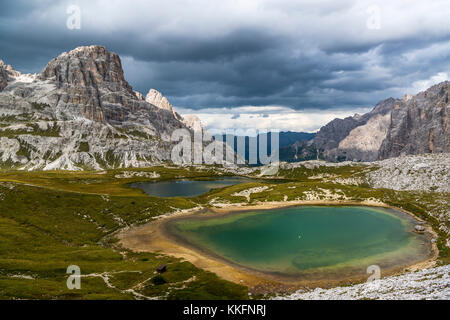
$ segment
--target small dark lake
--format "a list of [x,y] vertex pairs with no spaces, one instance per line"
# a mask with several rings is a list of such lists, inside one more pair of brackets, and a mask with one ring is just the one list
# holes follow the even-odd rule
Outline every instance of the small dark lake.
[[208,192],[213,189],[221,188],[246,182],[253,181],[250,179],[239,177],[225,177],[220,179],[208,180],[189,180],[185,179],[181,180],[174,180],[155,182],[138,182],[128,185],[133,188],[137,188],[142,190],[149,195],[160,197],[193,197]]

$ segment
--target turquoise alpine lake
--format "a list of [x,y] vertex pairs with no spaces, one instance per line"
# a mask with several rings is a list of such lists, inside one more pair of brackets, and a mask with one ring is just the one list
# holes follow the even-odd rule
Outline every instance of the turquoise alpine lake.
[[370,265],[380,266],[381,271],[411,264],[424,260],[430,256],[429,239],[424,235],[413,232],[414,226],[417,222],[414,218],[402,212],[387,208],[359,206],[298,206],[266,210],[238,212],[223,214],[208,213],[174,219],[166,224],[166,231],[180,242],[221,259],[253,270],[287,276],[304,276],[308,278],[323,279],[331,276],[339,278],[365,272]]
[[133,188],[137,188],[142,190],[149,195],[159,197],[193,197],[208,192],[213,189],[225,187],[241,183],[253,181],[251,179],[236,177],[223,177],[225,178],[210,180],[188,180],[184,179],[180,180],[172,180],[156,182],[138,182],[128,185]]

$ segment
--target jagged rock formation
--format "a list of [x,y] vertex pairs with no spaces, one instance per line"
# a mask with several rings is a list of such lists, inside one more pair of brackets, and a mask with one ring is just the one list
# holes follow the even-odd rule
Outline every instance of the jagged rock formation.
[[372,111],[363,115],[356,115],[352,117],[348,117],[344,119],[335,119],[320,129],[313,141],[316,148],[322,152],[322,156],[327,160],[336,161],[350,160],[361,161],[372,161],[378,159],[378,151],[382,142],[386,136],[389,123],[389,115],[394,106],[396,99],[390,98],[377,104]]
[[313,141],[317,148],[325,150],[328,152],[338,147],[340,142],[350,133],[350,131],[361,124],[358,117],[354,116],[355,117],[349,117],[342,119],[337,118],[333,120],[320,129]]
[[8,82],[11,82],[16,80],[20,80],[25,82],[29,82],[34,80],[36,77],[36,75],[27,74],[23,75],[19,72],[13,69],[11,65],[6,65],[0,58],[0,91],[2,91],[8,84]]
[[378,158],[378,152],[383,141],[386,137],[390,121],[390,114],[383,115],[377,114],[370,118],[366,123],[355,128],[338,144],[338,156],[343,153],[346,159],[368,161]]
[[5,63],[1,60],[0,61],[0,91],[4,89],[7,85],[8,80],[8,76]]
[[173,107],[172,106],[166,98],[158,91],[154,89],[150,89],[145,99],[148,102],[162,109],[173,111]]
[[179,120],[184,122],[184,118],[177,113],[174,109],[172,105],[167,99],[167,98],[162,95],[162,93],[154,89],[150,89],[148,93],[145,98],[145,101],[161,109],[171,111],[175,118]]
[[415,96],[406,96],[395,104],[394,108],[391,113],[391,122],[387,136],[380,149],[380,158],[386,158],[395,157],[400,155],[426,153],[437,153],[448,152],[450,149],[449,118],[450,110],[449,95],[450,89],[450,82],[447,81],[434,86],[423,92],[421,92]]
[[414,96],[406,95],[401,99],[390,98],[381,102],[370,112],[363,115],[357,115],[343,119],[335,119],[320,129],[310,145],[316,148],[322,158],[332,161],[371,161],[411,154],[436,153],[450,152],[450,137],[448,129],[448,121],[450,106],[448,99],[450,88],[450,82],[446,81]]
[[150,91],[157,100],[151,100],[147,95],[147,101],[128,84],[124,77],[120,59],[118,55],[101,46],[89,46],[77,48],[50,61],[39,75],[23,75],[1,62],[0,69],[0,166],[28,169],[61,169],[76,170],[88,168],[95,169],[118,167],[139,167],[153,165],[170,159],[173,143],[169,140],[175,129],[188,129],[182,117],[175,112],[169,102],[157,90]]

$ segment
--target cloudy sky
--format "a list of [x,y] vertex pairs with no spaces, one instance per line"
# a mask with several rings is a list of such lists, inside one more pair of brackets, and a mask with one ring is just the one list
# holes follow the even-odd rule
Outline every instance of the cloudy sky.
[[[434,84],[448,79],[450,74],[450,0],[397,0],[393,1],[321,0],[228,0],[104,1],[2,0],[0,7],[0,58],[22,72],[39,72],[52,57],[81,45],[100,44],[121,55],[126,78],[134,88],[145,95],[151,87],[161,91],[181,113],[196,113],[212,131],[236,128],[243,130],[271,128],[298,131],[314,131],[335,117],[342,117],[367,111],[379,101],[389,97],[400,97],[406,92],[414,94]],[[75,19],[79,10],[79,29]]]

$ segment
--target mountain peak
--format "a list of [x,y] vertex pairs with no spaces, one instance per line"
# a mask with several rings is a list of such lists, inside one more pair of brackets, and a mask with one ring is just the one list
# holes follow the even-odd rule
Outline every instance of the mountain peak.
[[[162,93],[155,89],[150,89],[146,96],[145,101],[161,109],[168,110],[174,114],[175,118],[179,119],[189,128],[194,131],[199,131],[206,135],[207,139],[212,137],[207,131],[203,125],[200,119],[195,115],[184,115],[180,117],[175,111],[173,107],[166,97],[164,97]],[[139,93],[135,95],[139,98]]]
[[[12,68],[1,62],[0,67],[0,114],[7,115],[1,125],[21,130],[10,129],[15,132],[7,137],[0,137],[0,150],[9,150],[0,154],[0,165],[6,163],[13,167],[31,169],[56,169],[79,170],[86,168],[96,169],[118,167],[135,167],[146,166],[170,160],[172,144],[169,139],[175,130],[186,127],[180,116],[173,111],[164,110],[143,100],[141,95],[135,92],[124,78],[120,57],[102,46],[86,46],[63,53],[50,61],[38,76],[16,74]],[[162,104],[170,105],[166,99],[160,98]],[[26,150],[24,155],[17,150]],[[27,118],[27,123],[22,122]]]
[[173,107],[167,99],[167,98],[162,95],[162,93],[154,89],[150,89],[147,95],[146,96],[145,101],[159,108],[168,110],[173,111]]
[[410,94],[406,94],[402,97],[402,101],[406,101],[405,102],[410,100],[414,98],[414,96]]
[[80,53],[86,53],[90,52],[101,53],[106,54],[108,51],[106,47],[101,45],[91,45],[89,46],[81,46],[77,47],[69,52],[68,54],[72,54],[72,55]]
[[450,81],[444,81],[429,88],[415,95],[406,94],[400,99],[389,98],[378,103],[369,113],[340,120],[335,119],[321,128],[313,141],[317,148],[323,150],[323,157],[328,160],[337,161],[343,160],[366,161],[371,161],[408,154],[434,153],[449,152],[450,146],[448,128],[448,120]]
[[118,91],[124,88],[134,96],[131,86],[127,82],[124,77],[121,61],[117,54],[109,51],[103,46],[94,45],[78,47],[69,52],[65,52],[50,61],[42,71],[39,76],[39,80],[54,80],[58,87],[65,86],[98,87],[102,87],[106,86],[110,91]]
[[59,56],[54,59],[53,60],[64,57],[93,57],[94,59],[100,57],[105,57],[105,58],[109,55],[117,55],[116,53],[112,52],[109,51],[105,46],[97,45],[91,45],[89,46],[80,46],[75,48],[68,52],[62,52]]

